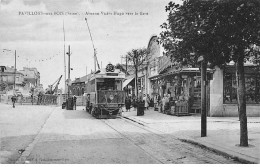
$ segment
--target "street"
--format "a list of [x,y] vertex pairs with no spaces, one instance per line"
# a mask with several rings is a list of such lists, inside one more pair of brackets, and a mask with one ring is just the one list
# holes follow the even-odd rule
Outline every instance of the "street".
[[152,164],[161,163],[165,164],[169,163],[186,164],[211,163],[215,164],[220,163],[228,164],[237,162],[196,146],[176,140],[171,134],[162,134],[144,127],[138,124],[123,118],[111,119],[105,119],[99,120],[94,118],[82,108],[78,108],[78,110],[62,110],[61,107],[47,106],[41,106],[19,105],[12,109],[10,105],[0,104],[1,136],[1,163],[27,163],[52,164],[56,163],[60,164],[73,163],[78,164],[82,163],[87,164]]

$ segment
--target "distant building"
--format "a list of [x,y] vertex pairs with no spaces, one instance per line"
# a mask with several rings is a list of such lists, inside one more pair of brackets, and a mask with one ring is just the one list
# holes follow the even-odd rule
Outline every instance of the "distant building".
[[89,78],[91,74],[87,74],[89,75],[82,76],[84,77],[76,78],[75,79],[72,83],[70,88],[72,95],[78,96],[82,96],[84,95],[85,87],[85,83]]
[[[0,78],[0,92],[2,93],[6,93],[6,92],[14,89],[14,83],[15,85],[15,90],[17,91],[21,91],[25,85],[24,78],[24,74],[18,71],[15,72],[15,71],[14,67],[11,67],[5,66],[5,69],[4,67],[2,71],[1,69]],[[15,83],[14,81],[15,79]]]
[[23,70],[18,71],[24,74],[24,82],[26,83],[26,87],[29,88],[33,87],[36,88],[40,86],[40,74],[37,69],[38,68],[31,68],[23,67]]

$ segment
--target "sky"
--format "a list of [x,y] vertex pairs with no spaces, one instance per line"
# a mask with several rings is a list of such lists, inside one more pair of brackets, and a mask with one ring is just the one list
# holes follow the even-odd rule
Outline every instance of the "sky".
[[[165,11],[165,7],[171,0],[73,0],[0,0],[0,65],[14,66],[14,53],[16,49],[17,61],[17,69],[21,71],[23,67],[36,67],[40,73],[42,83],[44,88],[53,83],[63,74],[59,87],[65,88],[64,71],[64,44],[67,53],[70,44],[71,56],[71,68],[73,68],[70,77],[73,80],[78,77],[82,77],[94,69],[94,53],[92,44],[85,18],[87,18],[89,26],[97,53],[98,63],[104,67],[109,63],[115,64],[121,62],[121,56],[123,56],[132,49],[137,48],[147,47],[149,40],[152,35],[158,35],[162,31],[160,25],[167,20],[167,14]],[[63,23],[64,23],[65,39],[64,43]],[[66,67],[67,69],[68,57],[66,54]]]

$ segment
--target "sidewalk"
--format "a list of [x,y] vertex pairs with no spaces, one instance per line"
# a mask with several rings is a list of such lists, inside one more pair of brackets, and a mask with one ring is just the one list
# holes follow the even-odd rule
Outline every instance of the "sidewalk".
[[153,130],[157,133],[173,135],[175,138],[185,142],[187,142],[201,146],[221,154],[227,156],[245,163],[260,163],[260,117],[248,117],[248,129],[249,147],[239,147],[240,137],[240,124],[237,117],[207,117],[207,137],[201,137],[201,119],[200,115],[185,116],[179,117],[165,114],[154,111],[152,107],[150,110],[146,110],[144,116],[137,116],[137,111],[133,109],[129,112],[123,112],[122,117],[138,123]]

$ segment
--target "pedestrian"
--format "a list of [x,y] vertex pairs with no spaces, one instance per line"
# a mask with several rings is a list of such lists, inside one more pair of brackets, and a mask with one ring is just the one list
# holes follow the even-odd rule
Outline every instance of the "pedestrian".
[[31,102],[33,106],[33,94],[31,94]]
[[165,109],[165,105],[167,101],[167,98],[165,93],[164,96],[162,99],[162,113],[164,113]]
[[77,98],[74,94],[73,96],[73,109],[75,106],[75,111],[76,109],[76,102]]
[[90,112],[90,94],[87,94],[86,103],[86,111],[89,112]]
[[145,93],[143,96],[143,102],[145,103],[145,107],[144,105],[145,109],[148,109],[149,104],[148,103],[148,99]]
[[151,99],[148,93],[147,96],[148,107],[150,107],[151,103],[150,105],[151,102]]
[[11,98],[13,106],[13,108],[15,108],[16,96],[17,95],[13,95]]
[[158,110],[157,109],[158,103],[158,95],[155,95],[153,100],[154,102],[154,111]]
[[150,103],[151,101],[150,102],[150,97],[147,93],[146,98],[146,102],[147,108],[145,109],[149,110]]
[[166,111],[165,108],[166,110],[166,104],[169,103],[169,99],[167,94],[164,94],[164,96],[162,100],[162,105],[163,113],[167,112]]
[[161,98],[160,94],[159,96],[158,94],[157,99],[158,111],[161,112],[162,110],[162,105],[161,102],[162,104]]
[[127,96],[125,100],[125,104],[126,112],[130,112],[131,100],[128,96]]

